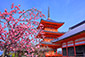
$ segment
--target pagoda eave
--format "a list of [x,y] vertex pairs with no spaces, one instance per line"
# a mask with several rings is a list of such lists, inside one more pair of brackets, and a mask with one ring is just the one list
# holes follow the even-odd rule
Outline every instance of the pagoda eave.
[[41,23],[42,24],[45,26],[43,27],[49,27],[57,29],[63,25],[65,23],[63,22],[51,22],[41,19],[39,26],[36,28],[39,29]]
[[41,46],[47,46],[51,48],[57,48],[61,47],[61,45],[57,45],[47,44],[41,44]]
[[[57,32],[56,34],[56,32],[44,31],[43,37],[44,35],[46,39],[47,37],[51,38],[57,38],[63,35],[64,33]],[[39,33],[36,38],[38,37],[42,37],[40,33]],[[54,36],[53,37],[53,35],[54,35]]]
[[62,25],[65,23],[63,22],[51,22],[41,19],[41,22],[44,23],[54,24],[55,26],[55,24]]
[[65,33],[59,32],[54,32],[48,31],[44,31],[45,34],[49,34],[60,35],[60,36],[64,34]]

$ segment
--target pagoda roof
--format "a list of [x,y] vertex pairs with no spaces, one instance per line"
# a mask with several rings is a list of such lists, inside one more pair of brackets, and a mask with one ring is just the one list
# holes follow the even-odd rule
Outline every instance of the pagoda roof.
[[61,45],[59,44],[53,44],[52,42],[48,42],[44,41],[40,43],[45,45],[47,44],[50,45]]
[[[42,24],[45,26],[43,27],[51,27],[57,29],[63,25],[65,23],[63,22],[58,22],[51,20],[47,20],[41,19],[40,23],[39,24],[39,25]],[[38,25],[37,30],[39,27]]]
[[49,22],[58,23],[65,23],[63,22],[57,22],[53,20],[49,19],[50,20],[46,19],[48,20],[41,19],[41,20]]
[[61,46],[61,44],[54,44],[51,42],[47,42],[43,41],[45,42],[41,42],[41,44],[52,48],[56,48]]
[[48,31],[44,30],[44,32],[52,33],[56,33],[63,34],[66,32],[58,32]]
[[[43,21],[53,22],[53,23],[64,23],[64,22],[56,22],[56,21],[50,19],[48,20],[48,19]],[[42,19],[43,20],[43,19]]]
[[[71,29],[66,33],[62,36],[55,40],[52,40],[51,42],[56,42],[67,38],[72,36],[83,31],[85,32],[85,21],[82,22],[79,25],[77,24],[76,28],[75,26],[71,27]],[[74,29],[73,27],[75,27]],[[73,28],[73,29],[72,28]]]
[[44,41],[40,43],[44,44],[52,44],[52,42],[48,42]]
[[[45,38],[53,39],[57,38],[63,35],[65,32],[56,32],[48,31],[44,30],[44,35],[43,33],[44,36],[48,35],[50,36]],[[37,37],[42,35],[40,34],[38,34]],[[55,36],[52,36],[53,35]]]

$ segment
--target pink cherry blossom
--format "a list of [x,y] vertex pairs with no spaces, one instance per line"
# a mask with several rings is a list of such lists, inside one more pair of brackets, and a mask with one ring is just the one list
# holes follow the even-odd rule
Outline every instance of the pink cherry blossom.
[[15,8],[14,7],[14,3],[12,3],[11,9]]
[[34,53],[32,53],[32,57],[34,57]]
[[[6,49],[8,51],[4,51],[3,53],[7,53],[7,52],[11,51],[15,52],[13,51],[22,51],[24,48],[28,53],[36,51],[35,50],[35,48],[34,49],[33,44],[35,44],[35,42],[40,42],[34,39],[36,39],[36,35],[39,31],[41,29],[37,29],[37,27],[39,24],[38,20],[36,19],[42,19],[40,18],[45,15],[42,15],[42,13],[43,12],[36,10],[38,9],[32,8],[34,9],[30,9],[30,11],[26,10],[26,11],[20,9],[20,5],[21,7],[20,3],[18,6],[14,6],[14,2],[13,4],[12,2],[11,11],[8,12],[6,8],[5,11],[6,12],[0,12],[0,40],[3,40],[1,41],[0,42],[0,47],[1,45],[0,50],[2,50]],[[32,56],[33,57],[34,55],[34,53],[33,53],[30,55],[29,55],[25,53],[25,54],[27,57]],[[42,26],[44,25],[40,24],[41,27],[44,27]],[[40,48],[40,46],[35,47],[37,48]],[[17,15],[17,17],[20,17],[18,18],[14,17]],[[2,22],[3,19],[4,22]],[[37,55],[35,56],[37,57]],[[30,39],[31,38],[33,39]]]
[[23,13],[21,12],[23,11],[19,11],[19,14]]
[[27,53],[24,54],[27,55]]
[[41,47],[39,46],[38,44],[37,48]]
[[34,56],[37,57],[38,57],[38,55]]
[[5,12],[7,12],[7,9],[5,9]]
[[20,7],[22,5],[19,4],[18,6]]

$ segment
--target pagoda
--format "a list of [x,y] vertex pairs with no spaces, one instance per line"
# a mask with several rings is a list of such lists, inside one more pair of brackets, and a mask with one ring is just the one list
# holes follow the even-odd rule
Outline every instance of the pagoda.
[[[46,20],[41,19],[40,24],[42,24],[44,27],[42,29],[44,33],[43,36],[45,36],[42,42],[41,41],[41,46],[45,47],[49,47],[53,49],[53,51],[50,51],[45,54],[49,54],[47,55],[52,56],[57,55],[54,53],[57,53],[57,49],[55,49],[61,46],[62,45],[55,44],[54,45],[51,41],[55,39],[59,39],[57,38],[61,36],[65,33],[61,32],[63,33],[59,32],[58,33],[58,28],[59,28],[65,23],[63,22],[57,22],[50,19],[49,8],[48,9],[48,19]],[[37,36],[37,37],[41,37],[41,36],[40,32]],[[38,28],[40,27],[39,25]]]

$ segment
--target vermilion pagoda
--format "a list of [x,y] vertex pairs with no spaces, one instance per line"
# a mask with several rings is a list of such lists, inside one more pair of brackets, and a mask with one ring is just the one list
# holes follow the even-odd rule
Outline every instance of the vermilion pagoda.
[[[41,46],[49,47],[53,49],[53,51],[50,51],[46,53],[46,56],[58,56],[57,53],[57,48],[58,48],[62,45],[58,44],[52,44],[52,42],[51,41],[55,39],[59,39],[57,38],[61,36],[65,33],[58,32],[58,28],[59,28],[65,23],[61,22],[58,22],[54,21],[49,18],[49,8],[48,11],[48,19],[46,20],[41,19],[40,25],[41,24],[44,26],[42,30],[44,31],[43,37],[44,35],[45,37],[41,43]],[[42,35],[40,34],[39,33],[37,37],[40,37]],[[38,27],[39,29],[39,26]],[[55,52],[55,53],[54,54],[54,52]]]

